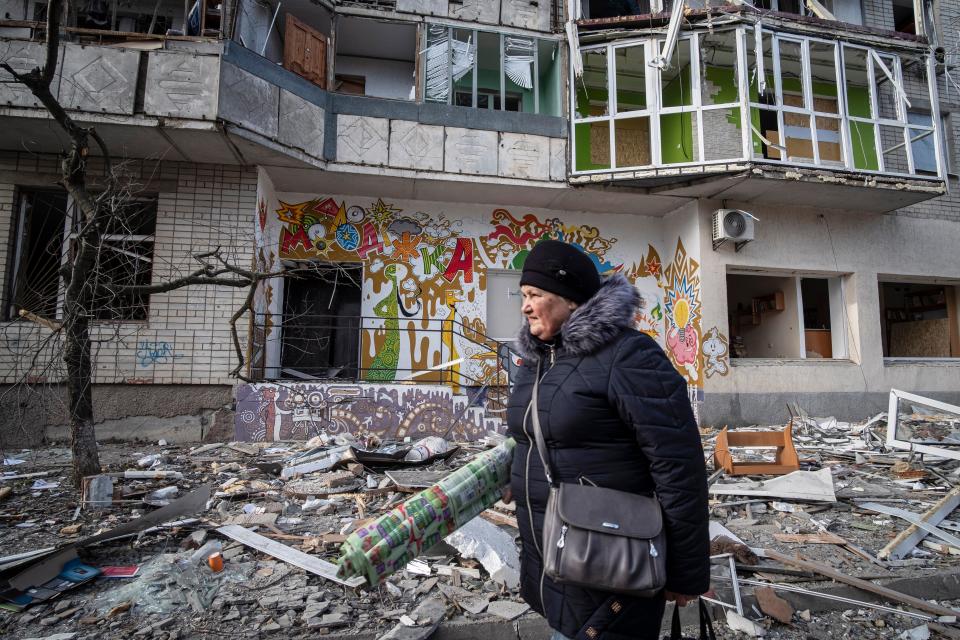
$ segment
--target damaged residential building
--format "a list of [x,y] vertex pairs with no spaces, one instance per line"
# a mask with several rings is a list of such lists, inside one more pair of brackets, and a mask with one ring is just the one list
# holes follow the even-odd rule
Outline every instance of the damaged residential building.
[[[687,383],[702,424],[778,423],[794,401],[813,414],[860,418],[883,407],[892,387],[955,403],[960,401],[960,186],[957,179],[959,0],[819,0],[576,2],[516,0],[246,0],[149,3],[107,0],[69,8],[56,94],[79,122],[94,126],[140,186],[132,201],[136,224],[107,236],[108,252],[129,282],[157,282],[191,270],[191,253],[219,248],[241,264],[265,271],[310,264],[311,275],[261,282],[235,344],[229,322],[248,292],[221,287],[197,287],[105,303],[95,328],[95,403],[102,428],[123,434],[131,419],[199,438],[213,428],[249,441],[290,439],[343,430],[397,437],[452,434],[469,440],[502,427],[501,417],[517,357],[509,345],[521,325],[519,274],[529,248],[547,237],[574,243],[604,272],[625,274],[642,294],[637,326],[657,339]],[[35,440],[64,422],[52,329],[63,305],[59,270],[70,258],[74,204],[58,184],[58,155],[65,142],[33,95],[0,73],[0,293],[0,371],[6,437]],[[25,71],[44,59],[45,2],[3,0],[0,4],[0,60]],[[245,359],[239,378],[231,375],[239,350]]]

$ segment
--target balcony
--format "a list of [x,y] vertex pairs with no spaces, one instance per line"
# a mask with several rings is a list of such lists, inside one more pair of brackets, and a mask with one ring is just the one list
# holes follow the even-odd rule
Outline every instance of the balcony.
[[797,31],[769,29],[759,20],[751,24],[731,24],[730,15],[724,26],[683,32],[671,49],[660,32],[581,47],[583,74],[571,87],[571,184],[605,183],[644,187],[662,195],[703,197],[743,201],[802,202],[809,205],[887,211],[945,193],[945,170],[932,55],[919,42],[876,38],[823,39]]

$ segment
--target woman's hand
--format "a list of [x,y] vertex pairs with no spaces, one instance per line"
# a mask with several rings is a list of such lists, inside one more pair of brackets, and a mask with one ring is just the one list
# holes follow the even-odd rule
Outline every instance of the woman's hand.
[[512,489],[509,484],[501,489],[501,499],[504,504],[509,504],[513,502]]
[[679,606],[685,606],[689,603],[694,601],[700,596],[696,595],[679,594],[671,591],[665,591],[665,597],[667,601],[674,602]]

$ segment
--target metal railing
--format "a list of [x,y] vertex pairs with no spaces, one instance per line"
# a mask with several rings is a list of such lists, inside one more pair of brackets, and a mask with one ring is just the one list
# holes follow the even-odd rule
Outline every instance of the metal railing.
[[[497,340],[458,320],[347,315],[303,314],[285,317],[281,325],[278,316],[261,313],[254,315],[251,337],[252,355],[249,374],[254,381],[266,380],[374,383],[426,383],[446,385],[470,398],[469,406],[481,403],[492,413],[504,413],[518,356],[508,343]],[[424,338],[439,336],[439,358],[407,367],[398,366],[401,349],[423,350]],[[362,357],[362,352],[370,347],[372,341],[381,343],[372,359]],[[272,335],[267,339],[265,331],[269,321]],[[268,361],[270,351],[275,361]]]

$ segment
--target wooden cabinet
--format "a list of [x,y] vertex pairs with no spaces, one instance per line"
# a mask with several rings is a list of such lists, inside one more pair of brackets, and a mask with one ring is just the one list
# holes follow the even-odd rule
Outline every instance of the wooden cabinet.
[[316,84],[322,88],[326,88],[327,38],[321,33],[288,13],[285,22],[285,35],[283,61],[283,67]]

